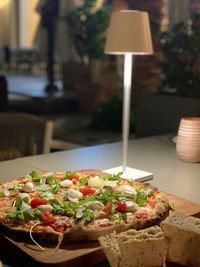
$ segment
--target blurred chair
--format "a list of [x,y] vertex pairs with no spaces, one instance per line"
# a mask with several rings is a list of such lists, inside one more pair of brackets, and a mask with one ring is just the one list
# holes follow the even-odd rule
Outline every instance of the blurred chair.
[[56,140],[53,136],[54,122],[52,121],[46,121],[45,126],[45,135],[44,139],[43,152],[44,154],[47,153],[51,152],[51,150],[67,150],[77,148],[82,146],[81,144],[73,143],[74,142],[69,142],[57,139]]
[[0,161],[13,159],[15,158],[46,153],[50,153],[51,149],[58,150],[63,150],[75,148],[80,146],[79,144],[53,139],[53,133],[54,123],[51,121],[46,121],[34,115],[23,113],[12,113],[2,112],[0,115]]

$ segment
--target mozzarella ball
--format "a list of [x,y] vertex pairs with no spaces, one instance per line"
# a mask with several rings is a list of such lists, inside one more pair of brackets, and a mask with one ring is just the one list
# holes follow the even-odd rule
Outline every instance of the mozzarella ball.
[[60,186],[64,187],[68,187],[72,185],[73,183],[71,180],[67,179],[65,180],[64,180],[60,182]]
[[93,202],[89,204],[89,208],[93,210],[97,210],[97,211],[101,210],[105,207],[103,203],[99,201],[93,201]]
[[84,195],[80,192],[74,189],[69,189],[66,193],[68,197],[81,199],[83,196]]
[[22,191],[29,193],[33,192],[34,190],[34,186],[32,182],[29,182],[25,183],[22,187]]
[[137,210],[138,205],[133,201],[126,201],[126,212],[133,212]]

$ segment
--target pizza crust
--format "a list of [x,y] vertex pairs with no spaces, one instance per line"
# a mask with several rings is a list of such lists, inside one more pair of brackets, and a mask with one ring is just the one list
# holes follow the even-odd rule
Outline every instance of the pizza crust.
[[[42,228],[46,231],[42,231],[42,229],[38,232],[32,232],[32,234],[33,238],[43,243],[47,246],[55,246],[59,243],[62,238],[63,240],[63,234],[55,231],[50,227],[48,229]],[[30,236],[30,230],[22,227],[23,226],[20,226],[14,227],[3,224],[1,224],[0,227],[0,231],[1,231],[11,238],[18,241],[29,242],[31,241]]]
[[67,241],[68,240],[78,241],[83,240],[96,240],[100,237],[108,234],[114,231],[118,233],[126,231],[130,229],[140,230],[146,228],[150,227],[154,225],[157,225],[161,223],[161,219],[163,219],[168,216],[169,207],[167,199],[164,198],[165,194],[161,192],[160,192],[158,196],[160,198],[162,198],[166,200],[161,203],[159,208],[155,214],[151,219],[145,220],[135,220],[131,222],[127,223],[117,222],[110,226],[104,227],[106,226],[90,226],[92,225],[84,226],[78,226],[72,229],[71,229],[64,233],[63,242]]

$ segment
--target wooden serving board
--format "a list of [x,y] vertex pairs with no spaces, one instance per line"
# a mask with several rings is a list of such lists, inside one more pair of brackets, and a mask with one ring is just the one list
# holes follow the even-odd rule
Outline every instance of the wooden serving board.
[[[46,248],[43,252],[35,245],[29,244],[22,242],[17,242],[5,235],[0,234],[0,258],[4,259],[11,259],[11,263],[14,258],[14,266],[26,266],[30,267],[32,266],[36,267],[43,266],[70,267],[77,266],[81,267],[88,266],[86,267],[93,266],[106,260],[105,256],[103,252],[99,246],[98,242],[94,241],[88,242],[72,242],[62,247],[57,249],[53,248]],[[200,216],[200,205],[176,196],[171,194],[166,193],[170,203],[174,206],[174,209],[178,212],[188,215]]]

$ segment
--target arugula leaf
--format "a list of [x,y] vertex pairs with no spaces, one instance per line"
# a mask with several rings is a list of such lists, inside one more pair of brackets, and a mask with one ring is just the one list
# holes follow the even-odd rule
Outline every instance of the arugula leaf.
[[124,172],[120,172],[118,173],[113,175],[113,180],[120,180],[123,173]]
[[49,203],[53,208],[53,213],[66,215],[71,216],[75,216],[77,208],[78,208],[78,204],[77,203],[69,202],[64,202],[66,201],[62,202],[62,203],[55,199],[51,199],[50,198]]
[[20,191],[21,190],[24,183],[17,183],[19,184],[14,184],[13,187],[14,190]]
[[54,180],[53,176],[48,176],[44,177],[46,178],[46,183],[50,185],[54,184],[55,183]]
[[56,184],[57,185],[53,185],[49,188],[48,192],[54,193],[55,194],[59,191],[60,187],[60,186]]
[[109,186],[105,191],[101,192],[98,194],[96,194],[96,199],[104,203],[105,205],[108,202],[112,201],[113,202],[120,201],[124,200],[122,201],[127,201],[133,198],[134,197],[124,192],[116,191],[112,191],[112,190]]
[[53,208],[53,212],[56,213],[63,213],[64,212],[64,208],[62,204],[62,203],[55,199],[51,199],[50,198],[49,203]]
[[83,217],[87,222],[91,222],[94,218],[94,211],[93,211],[89,209],[84,209],[83,212]]
[[127,219],[127,214],[126,213],[122,213],[118,212],[116,213],[111,215],[110,218],[111,220],[116,221],[126,221]]
[[52,176],[47,176],[45,177],[46,179],[46,183],[50,185],[56,184],[57,186],[60,182],[60,180],[56,178],[55,178]]
[[147,204],[147,195],[145,195],[143,191],[139,190],[135,191],[137,192],[136,195],[136,200],[135,198],[136,203],[140,206]]
[[61,202],[59,202],[59,201],[55,199],[51,199],[50,198],[49,203],[53,208],[53,213],[58,214],[66,215],[70,217],[75,217],[76,215],[76,214],[80,208],[83,209],[83,213],[82,218],[83,218],[88,222],[92,221],[94,218],[94,211],[91,210],[87,208],[87,205],[84,206],[85,203],[86,205],[86,201],[88,202],[90,200],[91,203],[92,199],[91,200],[89,196],[88,199],[83,203],[83,201],[81,203],[65,202],[67,201]]
[[141,189],[137,189],[136,191],[136,195],[135,200],[137,204],[141,206],[147,204],[148,197],[152,195],[153,194],[153,190],[149,188],[143,188]]
[[29,203],[29,198],[27,197],[22,198],[24,199],[18,199],[15,204],[14,207],[15,207],[19,210],[20,210],[24,202],[27,206]]
[[153,194],[153,190],[150,188],[143,188],[145,189],[141,189],[141,190],[143,194],[143,195],[147,196],[147,197],[152,195]]
[[34,180],[35,178],[35,180],[40,179],[40,172],[36,170],[32,170],[34,171],[28,173],[28,176]]
[[37,208],[35,211],[31,210],[21,211],[23,210],[16,210],[15,212],[11,212],[7,217],[13,220],[23,220],[21,221],[35,220],[39,218],[40,218],[41,214],[41,210],[40,212]]
[[38,184],[38,186],[37,184],[35,188],[36,190],[36,191],[40,193],[44,192],[48,192],[49,188],[49,186],[45,184]]
[[119,172],[119,173],[107,176],[103,176],[101,177],[105,180],[114,181],[119,181],[121,178],[121,174],[122,176],[123,172]]
[[35,219],[40,218],[41,214],[42,214],[42,210],[41,210],[37,208],[34,210],[34,215]]
[[79,206],[81,206],[85,205],[86,206],[92,202],[96,200],[96,195],[94,194],[90,194],[92,195],[87,195],[85,199],[84,200],[80,200],[79,202]]
[[4,194],[3,190],[0,190],[0,197],[3,197],[4,195]]
[[80,178],[79,181],[80,185],[87,185],[88,183],[88,179],[86,178]]
[[21,221],[34,220],[40,218],[41,215],[41,211],[38,209],[37,208],[34,210],[31,209],[31,206],[29,206],[29,199],[26,197],[20,200],[16,201],[11,212],[7,217],[13,220],[23,220]]
[[47,191],[55,194],[60,190],[60,186],[59,183],[60,183],[59,179],[57,179],[51,176],[47,176],[46,179],[46,184],[49,184],[50,186],[50,187]]

